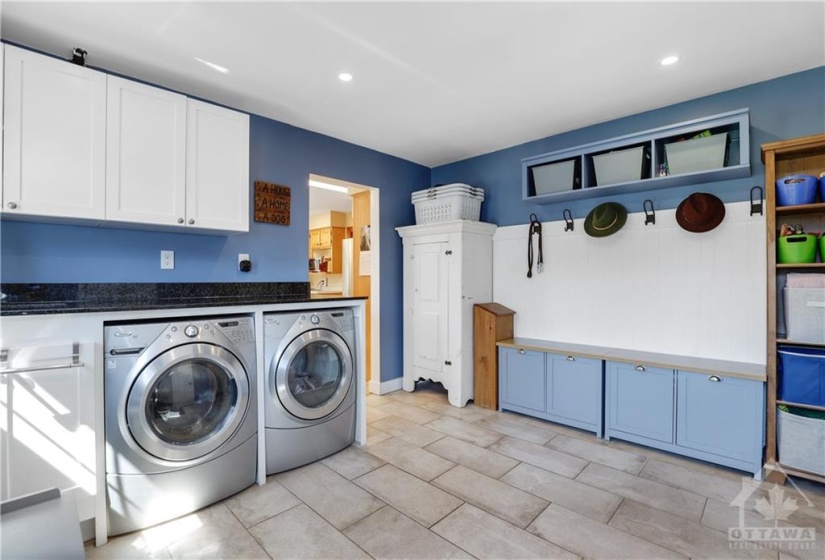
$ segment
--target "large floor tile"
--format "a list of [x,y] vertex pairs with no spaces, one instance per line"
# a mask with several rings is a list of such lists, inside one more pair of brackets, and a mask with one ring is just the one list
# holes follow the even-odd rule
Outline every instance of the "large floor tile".
[[228,499],[224,503],[241,522],[247,528],[302,503],[297,498],[276,481],[274,477],[269,476],[265,485],[259,486],[255,485]]
[[[369,559],[368,555],[331,525],[305,505],[301,505],[268,520],[251,529],[252,534],[273,558],[304,559]],[[243,558],[241,555],[230,558]]]
[[436,420],[440,415],[434,412],[418,406],[409,405],[399,401],[392,401],[374,409],[387,415],[391,415],[403,418],[420,425]]
[[449,559],[454,558],[471,559],[471,556],[446,540],[433,533],[391,507],[385,507],[346,529],[344,533],[371,556],[379,560],[388,559],[410,560],[427,559]]
[[643,478],[659,482],[696,493],[706,497],[728,503],[734,500],[743,490],[742,480],[733,480],[727,477],[721,477],[705,472],[692,469],[685,466],[666,462],[651,458],[639,475]]
[[222,504],[217,504],[192,514],[200,525],[196,529],[181,534],[179,538],[167,548],[174,560],[185,559],[243,558],[253,560],[266,560],[268,555],[229,510]]
[[707,498],[657,482],[644,479],[595,463],[590,463],[575,480],[641,503],[682,516],[689,519],[699,521]]
[[526,527],[548,504],[547,500],[542,499],[494,479],[481,474],[462,466],[458,466],[433,480],[433,484],[473,505],[522,528]]
[[517,438],[506,437],[489,447],[490,450],[533,465],[570,478],[576,477],[588,463],[586,460],[563,453],[538,444],[531,443]]
[[609,521],[623,499],[618,496],[525,463],[522,463],[502,477],[501,481],[571,510],[605,523]]
[[629,500],[625,500],[610,522],[611,526],[636,535],[644,539],[680,553],[691,558],[776,558],[776,552],[769,550],[756,550],[755,548],[739,550],[733,548],[727,534],[709,528],[696,521],[689,521],[682,517]]
[[487,416],[476,422],[479,426],[513,437],[538,444],[545,444],[558,434],[556,432],[520,421],[503,414]]
[[171,560],[172,556],[166,548],[168,543],[151,542],[142,531],[108,539],[107,543],[100,547],[96,547],[93,540],[85,544],[84,551],[86,560]]
[[374,422],[370,425],[375,428],[391,435],[399,438],[419,447],[423,447],[445,436],[444,434],[399,417],[390,416],[381,420]]
[[743,473],[740,471],[724,467],[707,462],[673,453],[652,448],[618,439],[612,439],[607,443],[610,447],[646,456],[650,459],[656,459],[660,461],[682,466],[696,471],[703,472],[716,476],[728,478],[735,481],[741,479]]
[[454,463],[426,450],[411,444],[401,439],[393,437],[378,443],[369,447],[369,453],[425,481],[429,481],[455,466]]
[[469,404],[463,407],[458,407],[450,405],[446,400],[442,401],[434,401],[425,403],[420,406],[443,416],[448,416],[460,419],[469,422],[474,422],[488,416],[498,414],[498,412]]
[[386,405],[393,401],[388,401],[388,402],[379,407],[380,406],[371,406],[367,407],[367,423],[371,423],[388,417],[393,415],[388,411],[381,408]]
[[389,433],[385,432],[373,427],[372,425],[368,424],[367,429],[367,441],[365,445],[370,445],[384,440],[392,437]]
[[480,447],[486,447],[502,438],[501,434],[481,427],[475,424],[451,417],[445,416],[427,424],[426,427],[433,429],[458,439],[463,440]]
[[374,455],[365,451],[359,447],[353,445],[341,451],[322,460],[322,463],[346,478],[351,480],[385,464],[385,461],[380,459]]
[[463,503],[455,497],[391,465],[386,465],[354,480],[355,482],[382,500],[424,526],[429,527],[444,517]]
[[480,559],[509,559],[516,560],[539,559],[557,559],[572,560],[578,557],[549,542],[473,506],[465,504],[431,528],[433,531]]
[[364,490],[321,463],[314,463],[303,467],[277,475],[275,479],[336,528],[343,529],[382,507],[383,503]]
[[449,436],[428,445],[425,449],[442,457],[493,478],[499,478],[519,464],[516,460]]
[[527,530],[580,556],[593,560],[611,560],[616,559],[639,560],[648,560],[684,559],[687,557],[610,526],[573,512],[553,503],[529,526]]
[[593,432],[580,429],[555,422],[553,422],[539,418],[527,416],[515,413],[504,413],[514,418],[527,424],[555,432],[560,434],[596,442],[604,442],[604,440],[597,438]]
[[580,438],[558,435],[549,441],[546,446],[590,461],[597,462],[615,469],[624,471],[633,474],[638,474],[642,469],[647,461],[645,456],[611,448],[607,445],[592,443]]

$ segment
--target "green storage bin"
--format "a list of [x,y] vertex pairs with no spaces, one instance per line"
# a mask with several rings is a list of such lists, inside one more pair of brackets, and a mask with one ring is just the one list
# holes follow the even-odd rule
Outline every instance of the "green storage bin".
[[798,234],[778,238],[778,262],[783,264],[794,263],[813,263],[816,259],[817,238],[811,234]]

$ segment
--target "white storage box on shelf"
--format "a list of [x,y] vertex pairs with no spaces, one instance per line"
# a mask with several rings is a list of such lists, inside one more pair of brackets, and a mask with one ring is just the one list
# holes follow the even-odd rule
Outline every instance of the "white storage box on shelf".
[[649,160],[649,155],[643,145],[592,156],[595,171],[596,185],[600,186],[610,184],[616,184],[641,180],[645,175],[645,166]]
[[777,413],[777,433],[779,452],[779,460],[781,464],[825,476],[825,420],[801,416],[780,410]]
[[666,144],[665,148],[669,172],[673,174],[683,174],[723,168],[727,141],[727,132],[714,135]]
[[534,166],[531,170],[533,177],[533,181],[536,195],[549,194],[553,193],[570,191],[575,188],[575,160],[568,160],[560,162]]
[[825,343],[825,289],[811,288],[796,288],[784,287],[786,336],[789,341],[796,342]]
[[440,221],[455,220],[469,220],[478,221],[480,217],[480,210],[484,197],[484,190],[464,184],[458,183],[435,187],[415,192],[410,196],[415,208],[416,221],[418,225]]

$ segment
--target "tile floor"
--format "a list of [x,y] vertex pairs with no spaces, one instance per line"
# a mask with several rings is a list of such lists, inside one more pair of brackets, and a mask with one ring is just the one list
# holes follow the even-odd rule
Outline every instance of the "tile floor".
[[[161,558],[214,558],[239,559],[298,558],[533,558],[646,559],[722,558],[825,559],[825,487],[801,481],[786,485],[778,494],[774,485],[760,484],[738,472],[615,440],[608,443],[588,433],[520,415],[485,410],[474,406],[452,408],[439,384],[420,383],[415,392],[368,396],[368,445],[354,445],[320,462],[269,477],[265,486],[255,486],[220,503],[169,523],[113,539],[101,549],[87,544],[88,559]],[[743,527],[814,527],[813,547],[802,548],[786,542],[781,549],[758,546],[749,541],[732,548],[727,529]],[[746,496],[742,509],[730,504]]]

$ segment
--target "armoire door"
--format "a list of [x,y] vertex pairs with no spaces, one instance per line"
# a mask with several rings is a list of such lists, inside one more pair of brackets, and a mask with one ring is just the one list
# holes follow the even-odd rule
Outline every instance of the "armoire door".
[[448,353],[448,285],[449,277],[447,252],[449,247],[447,242],[418,244],[414,245],[412,262],[413,272],[412,277],[413,349],[413,366],[437,372],[441,371]]

